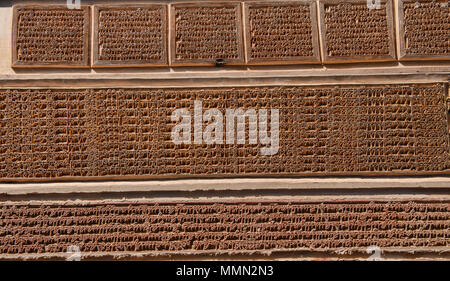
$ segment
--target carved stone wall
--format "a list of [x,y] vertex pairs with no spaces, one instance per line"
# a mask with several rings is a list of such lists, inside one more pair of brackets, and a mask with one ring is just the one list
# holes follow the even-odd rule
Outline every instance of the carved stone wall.
[[143,65],[150,66],[167,65],[167,13],[166,6],[162,5],[108,5],[104,6],[95,6],[94,41],[94,66],[133,65]]
[[401,48],[400,52],[402,59],[425,59],[429,58],[442,59],[448,59],[450,51],[450,28],[450,10],[448,1],[420,1],[400,0],[399,8],[401,35]]
[[[354,0],[327,0],[133,1],[83,0],[81,8],[70,9],[58,0],[39,1],[11,0],[0,7],[0,125],[0,260],[33,259],[66,259],[69,248],[80,247],[82,259],[353,259],[368,259],[368,246],[380,247],[381,259],[450,259],[450,103],[449,4],[444,0],[384,0],[378,1]],[[241,109],[246,118],[227,117],[227,111]],[[186,137],[174,140],[179,125],[184,125]],[[226,128],[229,120],[235,121],[233,131]]]
[[282,63],[305,61],[318,62],[320,59],[318,46],[318,34],[316,22],[316,7],[314,2],[250,2],[245,4],[246,18],[247,22],[245,23],[247,40],[246,44],[247,48],[247,59],[249,63],[258,63],[263,64],[272,61]]
[[[1,147],[0,180],[87,177],[120,176],[181,176],[244,175],[355,174],[399,173],[450,172],[448,127],[446,117],[446,84],[412,84],[411,85],[311,87],[257,87],[190,89],[43,89],[36,90],[8,89],[0,91],[1,134],[4,138]],[[182,108],[189,110],[194,123],[194,104],[195,100],[202,101],[202,113],[211,108],[221,110],[224,122],[227,109],[258,109],[259,117],[268,116],[267,130],[271,132],[270,114],[262,115],[260,109],[279,108],[279,148],[273,156],[261,156],[261,149],[271,144],[249,144],[250,133],[261,134],[261,127],[250,127],[250,119],[246,119],[245,144],[238,144],[236,139],[231,145],[225,139],[228,133],[224,123],[220,143],[206,144],[204,135],[196,144],[194,129],[190,127],[189,144],[175,144],[171,133],[178,122],[173,121],[173,111]],[[201,121],[200,126],[203,132],[209,122]]]
[[70,205],[66,206],[50,205],[31,206],[23,205],[4,205],[0,210],[0,254],[60,253],[73,244],[82,245],[80,249],[83,253],[95,253],[140,252],[149,255],[166,254],[186,255],[213,252],[223,254],[250,253],[254,255],[266,251],[290,251],[313,250],[330,251],[346,248],[350,251],[363,251],[367,247],[375,244],[385,249],[406,248],[413,249],[445,247],[449,241],[447,230],[450,226],[449,202],[328,202],[320,204],[312,203],[255,202],[241,203],[215,203],[153,204],[94,204],[86,206]]
[[13,49],[13,67],[42,67],[46,66],[61,67],[88,67],[90,64],[89,46],[90,38],[90,11],[89,7],[84,7],[79,10],[68,10],[66,6],[28,5],[30,6],[18,6],[14,8],[13,37],[14,46]]
[[367,1],[337,1],[333,0],[327,1],[325,0],[320,2],[320,8],[321,14],[320,23],[322,35],[323,51],[323,55],[324,61],[337,61],[386,60],[391,60],[395,59],[393,20],[392,1],[384,1],[380,2],[380,9],[368,9],[367,5]]
[[[394,0],[382,0],[379,7],[368,8],[366,0],[325,0],[315,1],[305,0],[301,1],[284,1],[206,2],[158,4],[100,4],[85,6],[80,10],[70,10],[60,5],[16,5],[13,24],[13,67],[95,67],[118,66],[123,67],[188,66],[215,65],[217,60],[226,65],[283,64],[317,64],[389,61],[402,60],[431,60],[440,59],[449,60],[448,28],[449,8],[445,1],[422,0],[417,2],[407,0],[397,2],[398,18],[394,16]],[[93,6],[93,34],[91,35],[90,7]],[[395,38],[395,25],[399,33],[399,40]],[[91,64],[89,52],[92,47],[93,61]],[[397,45],[400,51],[396,55]]]
[[172,64],[209,64],[214,63],[218,59],[223,59],[230,63],[236,62],[240,63],[244,63],[243,50],[241,14],[241,8],[240,3],[216,4],[212,3],[180,4],[173,4],[171,14],[173,27],[172,28],[173,32],[171,40]]

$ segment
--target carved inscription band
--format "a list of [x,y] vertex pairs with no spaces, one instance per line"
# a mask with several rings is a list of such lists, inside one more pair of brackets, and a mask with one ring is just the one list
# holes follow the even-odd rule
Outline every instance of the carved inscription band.
[[449,134],[446,112],[447,85],[442,83],[427,84],[369,85],[345,86],[291,86],[155,89],[130,88],[88,89],[1,89],[0,95],[0,180],[4,181],[68,179],[145,178],[173,177],[250,176],[355,175],[411,174],[446,174],[450,173]]
[[296,251],[333,251],[344,248],[350,251],[364,251],[369,245],[377,245],[385,250],[392,249],[424,250],[429,251],[445,248],[449,243],[448,231],[450,224],[450,205],[448,201],[428,202],[401,201],[397,202],[274,202],[260,201],[243,203],[217,202],[160,203],[156,204],[151,202],[138,204],[94,204],[74,205],[69,203],[64,205],[41,204],[37,206],[29,204],[0,205],[0,254],[43,254],[51,256],[57,253],[64,253],[70,245],[80,245],[81,252],[94,254],[104,252],[110,255],[115,253],[134,252],[168,256],[206,253],[239,254],[267,254],[267,251],[289,251],[290,257]]
[[[219,61],[232,65],[259,64],[313,64],[404,60],[450,60],[450,8],[444,0],[399,0],[397,8],[399,16],[395,18],[393,0],[381,0],[378,7],[369,7],[366,0],[305,0],[301,1],[267,1],[174,3],[166,4],[107,4],[87,6],[72,10],[62,5],[14,5],[13,30],[13,67],[108,67],[213,65]],[[395,38],[396,27],[399,33],[399,43]],[[401,51],[396,55],[396,43]]]

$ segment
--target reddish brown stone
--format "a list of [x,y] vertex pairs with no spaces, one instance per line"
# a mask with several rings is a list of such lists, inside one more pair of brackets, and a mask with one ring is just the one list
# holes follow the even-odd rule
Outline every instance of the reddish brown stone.
[[225,3],[203,2],[197,3],[178,3],[171,5],[171,20],[172,24],[171,51],[171,64],[176,65],[214,65],[217,59],[225,60],[226,64],[244,64],[242,29],[242,20],[241,7],[240,3],[234,2]]
[[334,250],[344,248],[348,250],[360,250],[374,244],[385,250],[406,248],[410,250],[419,249],[431,250],[445,247],[449,244],[450,218],[449,202],[403,202],[341,202],[303,203],[296,202],[202,203],[190,203],[176,204],[164,203],[89,205],[82,206],[64,205],[1,205],[0,210],[0,254],[51,253],[64,253],[70,245],[77,245],[84,254],[99,252],[108,254],[128,251],[171,254],[194,254],[214,250],[232,254],[237,252],[254,253],[270,250]]
[[322,0],[319,2],[320,12],[320,24],[322,40],[322,58],[324,62],[352,62],[375,61],[391,61],[395,59],[394,22],[392,0],[384,0],[380,1],[381,9],[368,9],[366,0]]
[[90,63],[89,47],[90,41],[90,8],[82,5],[81,9],[69,9],[64,5],[18,5],[14,6],[13,25],[13,44],[12,67],[89,67]]
[[400,43],[400,58],[404,60],[429,59],[447,60],[450,59],[450,9],[448,1],[412,0],[399,0],[399,7]]
[[303,63],[320,62],[317,26],[317,18],[316,3],[308,1],[300,2],[288,2],[253,2],[245,3],[247,61],[250,63],[266,64],[271,63]]
[[127,4],[121,5],[94,5],[94,11],[95,15],[94,20],[94,66],[156,66],[167,65],[167,9],[166,5],[158,4],[133,5]]
[[[98,179],[135,177],[140,178],[169,177],[247,176],[276,175],[293,176],[302,175],[374,175],[448,173],[450,168],[449,145],[446,101],[447,89],[444,83],[426,84],[331,86],[239,87],[234,88],[146,89],[8,89],[0,90],[1,137],[0,155],[0,180]],[[245,144],[195,144],[191,136],[191,144],[175,144],[171,137],[172,130],[177,123],[171,120],[172,113],[177,109],[185,108],[193,114],[195,100],[203,101],[203,110],[218,109],[224,114],[226,109],[280,109],[279,150],[272,156],[261,155],[261,147],[269,147],[260,143],[250,144],[248,121],[246,125]]]

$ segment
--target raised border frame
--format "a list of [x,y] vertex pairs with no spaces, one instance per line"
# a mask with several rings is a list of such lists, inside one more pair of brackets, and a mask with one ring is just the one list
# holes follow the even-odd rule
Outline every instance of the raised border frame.
[[84,27],[84,34],[83,38],[84,44],[83,50],[84,54],[84,58],[82,63],[58,62],[30,62],[21,62],[17,60],[17,33],[18,9],[46,9],[44,10],[53,9],[60,9],[62,8],[67,9],[67,5],[57,5],[51,4],[45,5],[41,3],[39,4],[19,4],[13,6],[12,33],[12,56],[11,67],[14,68],[90,68],[90,48],[91,26],[92,22],[91,17],[91,10],[89,5],[81,5],[81,9],[84,10],[84,15],[88,20]]
[[[406,54],[406,44],[405,31],[404,12],[403,3],[420,2],[416,0],[398,0],[398,13],[399,35],[399,61],[403,61],[438,60],[450,60],[450,54],[446,56],[440,55],[427,55],[423,54],[419,55],[411,54]],[[437,2],[445,2],[439,0]]]
[[[136,4],[126,4],[123,3],[119,4],[97,4],[93,5],[94,16],[93,17],[93,40],[92,44],[93,54],[93,62],[92,67],[95,68],[120,67],[147,67],[168,66],[168,19],[168,9],[166,4],[160,3]],[[163,42],[163,60],[153,62],[147,61],[133,60],[117,62],[118,61],[102,60],[99,59],[99,47],[98,43],[99,39],[98,32],[99,17],[99,13],[101,9],[113,9],[117,8],[132,9],[137,8],[158,7],[158,5],[161,9],[161,14],[163,21],[163,30],[162,34]]]
[[[269,65],[274,64],[278,65],[283,64],[320,64],[321,62],[320,56],[319,35],[317,21],[317,13],[316,2],[312,0],[305,0],[295,1],[289,0],[285,1],[275,0],[270,1],[256,1],[244,2],[244,26],[245,34],[246,56],[246,61],[247,65]],[[298,57],[278,58],[256,59],[251,59],[250,56],[251,49],[250,34],[250,26],[249,7],[260,7],[277,5],[280,6],[297,6],[306,5],[309,3],[312,32],[312,36],[313,56]]]
[[387,24],[389,35],[389,55],[379,56],[363,56],[331,57],[327,55],[326,27],[325,22],[324,24],[325,7],[326,4],[330,4],[335,5],[343,3],[358,4],[366,3],[366,0],[319,0],[319,24],[321,33],[320,37],[322,46],[322,60],[324,64],[343,63],[368,62],[385,62],[396,61],[396,52],[395,31],[394,27],[393,4],[393,0],[380,0],[380,3],[386,3]]
[[226,65],[245,65],[244,48],[243,30],[242,15],[242,7],[241,2],[180,2],[178,3],[172,3],[169,5],[170,13],[170,17],[169,21],[170,27],[169,29],[170,39],[169,38],[170,44],[169,46],[170,50],[170,66],[212,66],[216,64],[215,62],[208,59],[190,60],[175,60],[176,54],[176,18],[175,8],[194,7],[218,7],[231,6],[236,9],[237,45],[239,55],[239,59],[228,59],[225,61]]

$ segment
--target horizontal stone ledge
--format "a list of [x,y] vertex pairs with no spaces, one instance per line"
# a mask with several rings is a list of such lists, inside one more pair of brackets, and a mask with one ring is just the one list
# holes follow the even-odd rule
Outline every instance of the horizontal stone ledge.
[[0,194],[13,195],[61,193],[89,193],[112,192],[139,192],[162,191],[200,191],[231,190],[264,190],[281,189],[298,190],[343,189],[347,190],[356,189],[397,188],[419,188],[428,189],[435,188],[446,189],[450,188],[450,177],[404,177],[374,178],[300,178],[296,179],[280,178],[266,178],[216,179],[195,179],[173,180],[129,181],[84,182],[31,183],[4,183],[0,184]]
[[[390,63],[379,63],[372,65],[359,63],[346,65],[320,65],[309,67],[296,65],[282,66],[250,66],[246,67],[234,66],[221,68],[213,67],[188,67],[172,68],[170,67],[158,69],[145,68],[135,69],[96,69],[92,70],[74,69],[67,70],[53,69],[41,69],[38,71],[34,69],[15,69],[14,71],[2,72],[0,76],[1,79],[71,79],[89,78],[91,79],[106,78],[117,79],[136,78],[159,79],[169,79],[176,78],[180,79],[201,78],[231,78],[235,77],[246,78],[271,77],[307,77],[350,76],[355,77],[376,76],[385,77],[389,75],[393,77],[405,75],[442,76],[449,75],[450,71],[450,62],[438,61],[440,62],[426,62],[420,63],[412,62]],[[120,72],[120,76],[116,75]]]
[[162,74],[123,74],[119,76],[115,74],[59,74],[50,76],[29,74],[23,75],[0,75],[0,88],[38,88],[42,87],[49,88],[104,88],[115,87],[140,88],[144,87],[159,88],[197,88],[226,86],[231,87],[256,86],[321,86],[367,84],[379,85],[394,84],[448,82],[450,78],[450,65],[448,72],[434,73],[401,73],[393,74],[388,72],[366,73],[361,73],[361,70],[352,71],[352,74],[337,71],[312,74],[293,71],[289,72],[238,72],[216,73],[192,73],[188,76],[182,73],[174,73],[170,75]]

